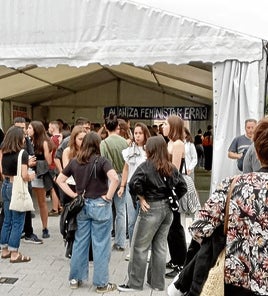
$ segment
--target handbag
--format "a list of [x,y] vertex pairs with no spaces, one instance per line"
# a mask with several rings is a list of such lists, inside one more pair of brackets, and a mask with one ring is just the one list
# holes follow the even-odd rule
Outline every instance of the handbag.
[[180,207],[179,199],[175,192],[175,188],[173,187],[171,188],[167,181],[166,177],[163,177],[163,179],[168,189],[169,187],[170,191],[170,195],[168,197],[169,204],[172,211],[174,212],[178,212]]
[[[208,274],[208,276],[203,286],[200,296],[213,296],[215,295],[220,296],[224,296],[224,276],[225,258],[225,254],[226,248],[223,248],[223,249],[220,253],[215,264],[210,270]],[[225,212],[224,223],[224,233],[226,236],[228,226],[229,210],[230,201],[233,189],[238,178],[239,177],[235,177],[232,182],[229,190],[227,195],[226,202]]]
[[183,174],[183,177],[186,183],[187,187],[187,191],[179,200],[179,207],[178,211],[181,213],[192,214],[196,212],[197,210],[201,208],[199,197],[198,193],[195,187],[195,185],[193,179],[189,176],[185,174]]
[[66,205],[68,208],[69,212],[71,215],[75,215],[79,213],[83,207],[84,205],[84,194],[78,194],[71,202]]
[[28,182],[23,180],[22,176],[21,175],[21,169],[22,155],[24,150],[23,149],[19,152],[18,156],[17,171],[17,175],[13,177],[12,191],[10,204],[9,209],[12,210],[20,212],[33,211],[34,211],[33,201],[28,189]]

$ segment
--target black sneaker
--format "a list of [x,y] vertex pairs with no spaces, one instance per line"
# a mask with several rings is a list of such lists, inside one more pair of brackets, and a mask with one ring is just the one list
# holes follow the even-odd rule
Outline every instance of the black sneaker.
[[24,240],[26,243],[39,244],[43,244],[43,241],[37,237],[37,234],[36,236],[33,232],[33,234],[29,236],[30,237],[25,236]]
[[48,238],[50,237],[50,236],[49,232],[47,228],[44,228],[42,231],[42,238],[45,238],[43,239]]
[[182,269],[182,267],[180,266],[178,266],[175,268],[170,272],[165,274],[165,277],[168,278],[175,278],[177,275]]
[[117,289],[121,292],[134,292],[139,290],[130,287],[126,284],[122,284],[122,285],[117,286]]
[[166,263],[166,268],[171,269],[177,268],[179,266],[174,264],[170,261]]
[[121,252],[125,251],[125,248],[118,246],[120,245],[114,244],[113,246],[113,250],[119,251],[123,251]]

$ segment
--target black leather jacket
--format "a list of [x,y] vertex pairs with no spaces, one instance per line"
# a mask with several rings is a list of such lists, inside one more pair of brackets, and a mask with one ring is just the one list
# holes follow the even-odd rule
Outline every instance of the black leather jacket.
[[129,182],[130,193],[134,199],[139,195],[144,196],[146,201],[155,201],[159,200],[166,199],[170,196],[171,189],[169,188],[175,187],[175,192],[179,198],[183,196],[187,191],[187,186],[182,175],[178,171],[175,166],[173,171],[172,176],[167,178],[167,184],[163,178],[156,169],[150,160],[147,160],[139,166],[136,170]]

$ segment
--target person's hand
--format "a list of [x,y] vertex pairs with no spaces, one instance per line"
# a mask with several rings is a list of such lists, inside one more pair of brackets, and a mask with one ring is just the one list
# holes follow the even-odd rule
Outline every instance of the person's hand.
[[29,182],[35,179],[36,175],[34,171],[32,171],[28,173]]
[[101,197],[106,201],[111,202],[112,200],[112,198],[108,198],[107,195],[102,195]]
[[146,212],[150,209],[150,205],[148,204],[144,198],[140,198],[140,207],[142,211]]
[[120,187],[118,191],[117,190],[118,197],[122,198],[123,192],[124,194],[125,187],[121,186]]
[[243,157],[243,153],[238,153],[238,159],[241,159]]
[[36,157],[34,156],[30,156],[28,160],[28,165],[29,167],[33,167],[36,166]]

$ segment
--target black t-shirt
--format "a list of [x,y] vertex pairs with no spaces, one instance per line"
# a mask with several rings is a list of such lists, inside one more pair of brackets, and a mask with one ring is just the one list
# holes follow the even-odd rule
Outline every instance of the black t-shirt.
[[[10,153],[4,153],[2,157],[2,174],[8,176],[13,176],[17,175],[17,170],[18,156],[19,152],[14,152]],[[28,154],[26,150],[24,150],[22,156],[22,164],[28,164]]]
[[85,164],[79,164],[76,159],[72,159],[67,166],[63,169],[62,173],[68,177],[73,176],[76,183],[76,192],[80,194],[84,192],[85,188],[85,197],[92,197],[94,198],[106,194],[108,190],[108,181],[107,172],[113,168],[111,163],[106,157],[99,156],[96,165],[96,175],[94,171],[90,178],[89,177],[96,157],[91,157],[89,163]]

